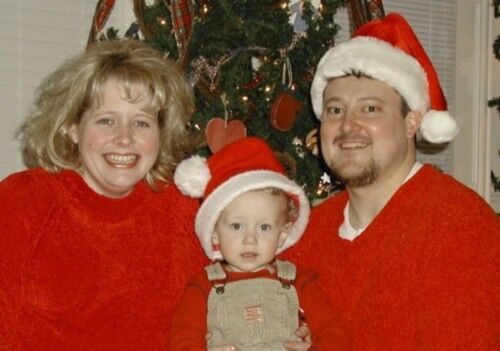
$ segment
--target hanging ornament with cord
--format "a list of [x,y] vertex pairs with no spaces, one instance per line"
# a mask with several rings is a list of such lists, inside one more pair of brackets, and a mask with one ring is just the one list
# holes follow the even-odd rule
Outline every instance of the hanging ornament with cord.
[[108,19],[115,4],[115,0],[99,0],[96,6],[95,12],[93,18],[92,23],[87,42],[87,48],[93,43],[98,41],[99,37],[103,30],[105,24]]
[[247,129],[244,123],[238,119],[229,120],[229,116],[227,95],[224,93],[220,95],[224,108],[224,119],[219,117],[214,117],[207,123],[205,133],[208,146],[212,153],[216,152],[224,146],[239,139],[246,137],[247,133]]
[[292,68],[288,55],[289,51],[293,48],[298,40],[297,34],[292,41],[292,43],[289,48],[284,49],[280,49],[280,55],[283,61],[282,72],[282,86],[287,87],[277,95],[272,105],[269,117],[271,125],[276,129],[282,131],[287,131],[291,129],[295,120],[297,114],[301,109],[303,104],[302,101],[302,97],[294,90]]

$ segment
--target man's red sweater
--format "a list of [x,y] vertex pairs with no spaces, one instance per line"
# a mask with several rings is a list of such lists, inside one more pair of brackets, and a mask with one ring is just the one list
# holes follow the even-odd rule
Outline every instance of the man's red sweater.
[[187,199],[174,187],[169,185],[164,192],[155,193],[141,182],[128,197],[121,199],[111,199],[98,195],[87,187],[79,175],[69,170],[53,175],[38,168],[13,175],[0,182],[0,350],[166,350],[168,329],[172,312],[179,301],[186,282],[192,273],[202,268],[207,262],[193,231],[193,220],[197,207],[196,201]]
[[308,229],[298,244],[285,253],[284,257],[302,265],[313,267],[320,276],[320,283],[335,305],[350,322],[354,350],[498,350],[499,317],[499,220],[488,205],[476,194],[450,177],[427,165],[400,188],[362,234],[352,242],[339,237],[338,230],[344,220],[343,211],[348,200],[347,192],[340,193],[313,209]]

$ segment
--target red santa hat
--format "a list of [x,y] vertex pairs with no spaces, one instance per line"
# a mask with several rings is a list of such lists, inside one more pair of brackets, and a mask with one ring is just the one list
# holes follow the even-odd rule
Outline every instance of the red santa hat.
[[328,50],[319,62],[311,88],[311,93],[313,109],[317,118],[321,119],[323,107],[323,96],[324,90],[330,79],[343,76],[352,72],[358,72],[384,82],[392,87],[404,98],[411,110],[421,111],[423,115],[423,119],[419,129],[422,137],[433,143],[441,143],[450,141],[458,134],[458,126],[456,121],[447,110],[447,104],[435,69],[413,30],[404,18],[395,12],[382,19],[378,19],[367,23],[358,29],[350,40]]
[[303,234],[308,221],[310,208],[308,200],[302,188],[287,177],[282,166],[267,143],[261,139],[253,137],[246,137],[238,140],[223,147],[207,160],[197,155],[190,157],[179,164],[174,174],[174,182],[183,194],[196,198],[203,198],[203,201],[197,213],[195,220],[195,231],[208,258],[215,260],[222,259],[221,252],[213,250],[212,237],[216,222],[221,212],[238,196],[246,192],[271,187],[281,189],[296,202],[298,215],[284,244],[279,248],[277,253],[281,252],[295,244]]

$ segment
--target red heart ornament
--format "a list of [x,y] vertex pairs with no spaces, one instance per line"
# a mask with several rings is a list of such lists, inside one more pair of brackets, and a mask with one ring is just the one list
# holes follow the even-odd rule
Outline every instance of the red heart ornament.
[[288,131],[293,125],[297,113],[302,107],[302,102],[296,99],[292,96],[286,92],[281,92],[276,98],[272,106],[270,114],[270,121],[272,126],[276,129],[282,131]]
[[232,120],[226,123],[224,119],[217,117],[210,120],[207,124],[205,132],[208,145],[213,154],[224,146],[239,139],[246,137],[247,133],[246,127],[242,121],[238,120]]

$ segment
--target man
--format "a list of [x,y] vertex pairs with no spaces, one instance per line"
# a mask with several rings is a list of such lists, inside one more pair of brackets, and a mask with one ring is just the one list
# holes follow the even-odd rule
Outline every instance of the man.
[[452,140],[458,131],[457,124],[447,111],[446,104],[435,70],[413,31],[403,17],[393,13],[384,19],[368,23],[359,29],[351,40],[329,50],[319,63],[311,89],[313,108],[321,123],[320,133],[322,153],[329,168],[346,182],[346,191],[334,196],[313,209],[309,227],[303,239],[286,256],[304,265],[314,267],[322,279],[322,285],[334,303],[350,322],[354,350],[497,350],[499,331],[498,247],[499,221],[491,208],[474,192],[431,166],[416,162],[415,137],[418,133],[430,142],[439,143]]

